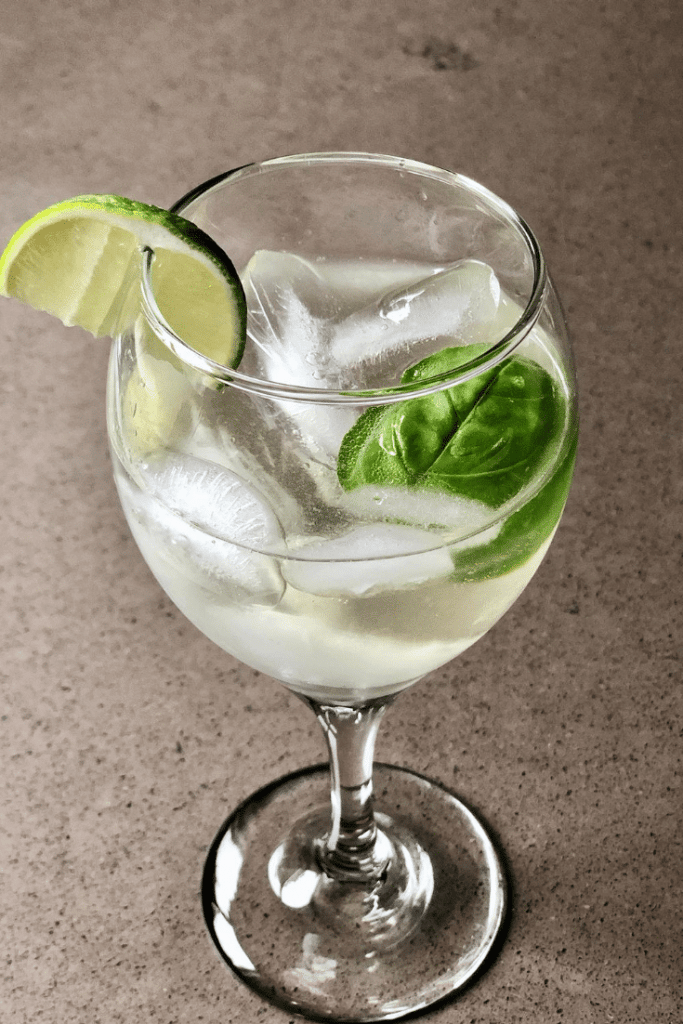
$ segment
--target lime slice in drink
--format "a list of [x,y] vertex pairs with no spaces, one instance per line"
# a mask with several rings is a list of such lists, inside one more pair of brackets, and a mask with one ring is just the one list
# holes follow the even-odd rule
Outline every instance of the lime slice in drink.
[[161,313],[174,332],[190,347],[224,366],[235,368],[241,359],[246,333],[246,306],[242,287],[233,265],[219,246],[196,225],[166,210],[113,195],[85,195],[49,206],[18,229],[0,258],[0,294],[18,298],[33,307],[56,315],[64,324],[81,326],[99,338],[116,330],[122,292],[130,285],[130,270],[140,265],[142,249],[153,250],[152,278],[153,292]]
[[143,315],[138,315],[133,330],[135,359],[123,388],[118,416],[121,441],[131,455],[137,457],[163,447],[180,443],[180,439],[193,432],[193,369],[184,366],[180,359],[156,336]]

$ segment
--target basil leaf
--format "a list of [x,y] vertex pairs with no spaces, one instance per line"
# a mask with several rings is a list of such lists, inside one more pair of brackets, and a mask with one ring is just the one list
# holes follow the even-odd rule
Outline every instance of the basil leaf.
[[[466,382],[458,387],[385,406],[374,406],[365,411],[342,440],[338,458],[338,476],[343,487],[349,490],[367,483],[416,486],[442,448],[444,439],[454,433],[475,401],[479,388],[475,382]],[[422,379],[452,370],[469,361],[485,349],[482,344],[447,349],[427,358],[406,371],[401,380],[405,383],[417,383]]]
[[451,552],[455,569],[455,579],[464,582],[495,578],[522,566],[554,531],[561,517],[570,487],[576,455],[578,434],[576,432],[561,461],[552,476],[536,495],[516,512],[507,518],[497,536],[489,543],[458,550],[457,545]]
[[[553,378],[537,362],[515,355],[473,379],[440,392],[365,411],[343,439],[338,457],[338,477],[346,491],[366,484],[402,486],[436,490],[485,503],[493,509],[503,506],[544,470],[553,454],[557,454],[565,424],[566,402]],[[575,455],[572,448],[551,479],[532,500],[509,518],[491,543],[453,552],[458,578],[470,579],[499,575],[524,562],[554,529],[566,499]],[[445,349],[424,359],[403,374],[403,383],[415,383],[459,367],[486,349],[482,344]]]
[[[533,477],[547,457],[547,448],[564,423],[564,402],[551,376],[535,362],[515,356],[469,381],[440,392],[365,411],[343,439],[338,457],[338,477],[347,491],[363,484],[385,484],[432,488],[480,501],[496,509],[517,494]],[[426,358],[403,374],[403,383],[415,383],[465,364],[484,349],[483,345],[448,348]]]

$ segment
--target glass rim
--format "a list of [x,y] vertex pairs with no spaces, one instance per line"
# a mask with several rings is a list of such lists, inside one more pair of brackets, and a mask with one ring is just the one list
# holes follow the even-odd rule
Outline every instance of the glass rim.
[[428,395],[468,381],[499,364],[517,348],[534,327],[540,317],[547,278],[545,261],[539,245],[529,225],[508,203],[484,186],[463,174],[414,160],[382,154],[348,151],[330,151],[285,156],[246,164],[221,173],[194,187],[170,207],[170,211],[182,216],[194,202],[219,190],[225,183],[291,166],[310,166],[328,164],[376,164],[455,185],[477,195],[515,228],[525,243],[532,260],[533,278],[528,301],[515,325],[502,337],[472,359],[456,368],[415,383],[397,384],[378,389],[318,388],[288,384],[251,376],[216,362],[188,345],[171,327],[157,305],[151,281],[151,268],[154,255],[150,247],[143,250],[141,279],[142,311],[155,333],[182,362],[199,371],[220,386],[228,386],[263,397],[326,404],[353,404],[376,405]]

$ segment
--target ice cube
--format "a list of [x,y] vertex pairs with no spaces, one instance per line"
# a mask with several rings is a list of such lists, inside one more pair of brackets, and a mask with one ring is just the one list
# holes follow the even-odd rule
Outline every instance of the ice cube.
[[144,488],[138,510],[147,518],[147,527],[151,533],[150,546],[174,557],[181,572],[192,574],[197,582],[211,588],[228,585],[248,599],[267,604],[275,604],[284,591],[284,584],[275,559],[261,552],[284,547],[283,532],[275,513],[258,492],[235,473],[199,458],[185,455],[171,455],[140,464],[139,476]]
[[[330,351],[333,362],[342,367],[357,366],[386,357],[395,357],[397,353],[422,341],[444,339],[443,345],[457,343],[468,344],[489,339],[498,308],[501,291],[496,275],[490,267],[477,260],[465,259],[412,283],[389,292],[348,317],[334,328]],[[421,357],[416,352],[413,363]]]
[[448,576],[453,570],[453,564],[446,546],[435,547],[435,535],[426,530],[394,523],[377,523],[357,526],[341,537],[311,542],[296,550],[283,566],[283,573],[287,581],[299,590],[316,595],[363,595],[393,588],[410,586],[432,579]]
[[326,322],[334,318],[336,310],[323,280],[313,264],[295,254],[259,250],[250,260],[242,276],[248,310],[247,333],[254,350],[245,354],[248,361],[250,354],[255,362],[254,368],[245,363],[246,370],[266,380],[306,387],[318,387],[322,378],[319,355],[324,338]]
[[[323,364],[327,358],[325,351],[334,325],[356,311],[375,302],[385,294],[402,290],[444,267],[392,261],[337,260],[320,257],[309,259],[294,253],[257,250],[241,274],[248,307],[248,334],[267,363],[283,354],[297,354],[305,360],[305,370],[321,373]],[[284,378],[266,375],[267,379],[298,382],[287,373]]]
[[410,487],[365,485],[344,493],[339,501],[339,506],[346,512],[358,518],[397,522],[422,527],[441,528],[449,542],[477,534],[477,543],[493,539],[500,530],[500,523],[491,526],[492,509],[482,502],[437,491]]
[[[229,425],[221,423],[216,425],[199,422],[186,446],[187,453],[226,469],[240,479],[255,481],[251,486],[266,505],[277,510],[277,518],[285,533],[301,531],[303,517],[303,510],[291,489],[279,482],[275,475],[265,468],[269,461],[269,449],[265,447],[259,450],[257,454],[236,443]],[[259,432],[264,433],[262,425],[255,417],[250,426],[254,433]],[[284,477],[286,485],[291,485],[291,480]]]
[[[334,369],[331,376],[327,345],[331,325],[340,312],[340,296],[311,262],[294,254],[258,250],[246,267],[243,278],[248,310],[248,337],[252,344],[242,368],[263,379],[304,388],[326,388],[335,386]],[[312,452],[327,460],[336,457],[342,439],[356,418],[350,408],[293,400],[279,402],[283,412],[294,425],[308,456]]]
[[[249,346],[241,369],[265,379],[306,388],[372,388],[398,383],[402,370],[439,346],[456,342],[471,343],[490,336],[500,297],[500,287],[492,269],[477,260],[462,260],[447,267],[393,263],[308,260],[293,253],[258,251],[245,268],[243,279],[247,301]],[[328,462],[335,460],[342,440],[358,414],[347,406],[296,401],[280,403],[290,422],[294,424],[306,451]]]

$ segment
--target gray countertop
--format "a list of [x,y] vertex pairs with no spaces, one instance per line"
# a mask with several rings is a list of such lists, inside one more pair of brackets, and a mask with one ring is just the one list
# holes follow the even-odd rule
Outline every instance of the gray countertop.
[[[663,1024],[681,1021],[683,886],[681,838],[681,556],[683,552],[680,319],[683,234],[681,8],[674,0],[478,3],[419,0],[162,2],[157,4],[4,0],[0,40],[0,246],[22,221],[51,202],[84,192],[115,192],[164,206],[219,171],[271,155],[333,149],[388,152],[458,169],[504,197],[530,222],[545,251],[571,326],[581,390],[582,438],[576,478],[562,525],[541,570],[508,615],[480,643],[400,697],[383,726],[376,755],[436,777],[481,809],[505,846],[514,886],[508,938],[489,970],[459,998],[429,1015],[445,1024]],[[2,653],[0,897],[4,958],[0,979],[0,1021],[72,1024],[219,1024],[292,1020],[240,985],[218,959],[204,930],[197,890],[206,849],[226,812],[260,784],[324,756],[317,728],[296,697],[216,649],[177,612],[149,574],[127,531],[113,486],[103,417],[107,345],[14,302],[1,302],[2,377]]]

